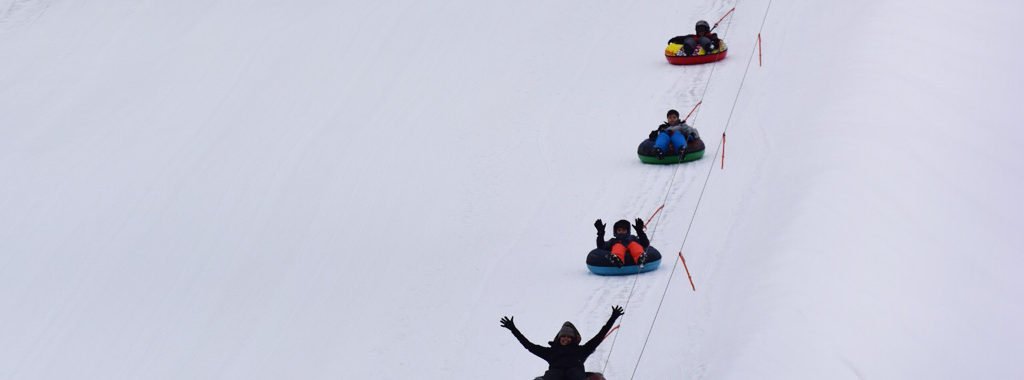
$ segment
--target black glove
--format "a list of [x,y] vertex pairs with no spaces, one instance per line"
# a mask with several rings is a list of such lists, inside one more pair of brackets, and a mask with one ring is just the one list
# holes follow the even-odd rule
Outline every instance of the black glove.
[[639,232],[644,230],[645,226],[643,220],[640,218],[636,218],[635,223],[633,226],[635,230],[639,233]]
[[657,138],[658,132],[658,131],[654,130],[656,131],[651,131],[649,135],[649,139],[654,140]]
[[612,307],[612,318],[615,319],[623,315],[624,315],[624,311],[622,307],[617,305]]
[[606,224],[602,223],[602,219],[597,219],[594,224],[594,226],[597,230],[597,234],[602,236],[605,235],[605,230]]
[[506,328],[510,330],[514,330],[515,329],[514,320],[513,322],[514,317],[510,318],[508,317],[504,317],[500,320],[501,324],[501,327]]

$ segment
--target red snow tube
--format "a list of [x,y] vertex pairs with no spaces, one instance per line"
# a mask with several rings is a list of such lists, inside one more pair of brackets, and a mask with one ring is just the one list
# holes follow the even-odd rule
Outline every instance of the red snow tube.
[[667,55],[665,56],[669,63],[676,65],[692,65],[701,64],[719,61],[726,57],[728,51],[727,49],[719,52],[705,55],[683,56],[679,56]]

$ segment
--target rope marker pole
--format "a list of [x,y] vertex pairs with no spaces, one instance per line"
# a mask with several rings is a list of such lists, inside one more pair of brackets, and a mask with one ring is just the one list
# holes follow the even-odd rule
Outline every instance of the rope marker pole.
[[685,259],[682,254],[680,250],[678,254],[678,255],[682,262],[686,271],[690,284],[691,282],[691,287],[695,293],[695,286],[687,266]]
[[690,116],[696,111],[697,107],[698,107],[702,104],[702,100],[695,105],[683,120],[683,122],[684,122],[689,119]]
[[722,137],[722,149],[721,166],[721,170],[724,170],[725,154],[726,136],[725,132],[723,132]]
[[665,206],[663,203],[647,220],[645,223],[644,228],[646,230],[651,221]]
[[735,11],[736,7],[734,7],[731,9],[716,22],[711,29],[712,31],[729,15]]
[[758,33],[757,41],[758,45],[758,49],[759,67],[763,66],[762,65],[762,58],[761,39],[761,35],[762,34]]

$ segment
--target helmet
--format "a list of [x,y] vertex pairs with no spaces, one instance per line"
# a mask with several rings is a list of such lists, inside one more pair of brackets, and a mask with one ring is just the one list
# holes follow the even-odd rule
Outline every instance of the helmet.
[[667,112],[666,117],[669,117],[673,115],[674,115],[677,117],[679,117],[680,116],[678,111],[674,109],[671,109]]
[[699,20],[696,24],[695,28],[698,33],[705,32],[705,33],[710,32],[711,29],[707,21],[703,20]]

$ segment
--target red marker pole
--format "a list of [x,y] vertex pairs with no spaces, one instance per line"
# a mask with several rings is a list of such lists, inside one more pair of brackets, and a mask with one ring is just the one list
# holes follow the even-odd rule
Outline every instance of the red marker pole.
[[682,254],[680,250],[678,254],[678,255],[682,262],[686,271],[689,281],[691,283],[691,287],[695,292],[695,286],[687,266],[685,259]]
[[735,11],[736,7],[734,7],[731,9],[720,18],[714,25],[711,30],[713,30],[729,15]]
[[702,103],[702,101],[699,101],[691,110],[683,120],[684,122],[689,119],[689,118]]
[[762,66],[762,62],[761,43],[761,35],[759,32],[757,40],[758,44],[759,68],[760,67]]
[[648,225],[649,225],[651,221],[665,206],[663,203],[647,220],[644,226],[645,231],[647,226]]

